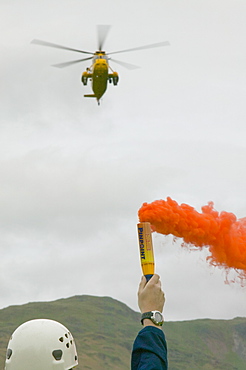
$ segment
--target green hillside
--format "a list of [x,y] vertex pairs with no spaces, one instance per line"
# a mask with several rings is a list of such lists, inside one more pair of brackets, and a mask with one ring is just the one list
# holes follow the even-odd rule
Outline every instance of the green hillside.
[[246,370],[246,318],[237,318],[232,320],[211,320],[207,319],[190,321],[165,323],[165,329],[169,350],[170,370],[196,370],[200,369],[209,370],[221,369],[228,370]]
[[[57,320],[62,323],[70,329],[75,339],[79,356],[79,363],[78,370],[87,369],[101,370],[106,369],[125,370],[130,368],[130,360],[132,344],[137,333],[141,328],[139,321],[139,315],[124,304],[109,297],[97,297],[84,295],[50,302],[42,302],[30,303],[19,306],[13,306],[0,310],[0,369],[4,368],[5,351],[10,335],[21,323],[34,318],[45,318]],[[201,369],[208,370],[217,369],[230,370],[234,369],[242,370],[246,369],[246,318],[237,318],[233,320],[199,320],[179,322],[166,322],[164,328],[168,345],[169,370],[197,370]]]

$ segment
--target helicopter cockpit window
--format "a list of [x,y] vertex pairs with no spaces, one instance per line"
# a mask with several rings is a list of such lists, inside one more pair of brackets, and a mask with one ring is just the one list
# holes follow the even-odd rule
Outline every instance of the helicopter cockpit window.
[[108,60],[108,57],[105,55],[95,55],[93,58],[94,62],[95,61],[98,59],[103,59]]

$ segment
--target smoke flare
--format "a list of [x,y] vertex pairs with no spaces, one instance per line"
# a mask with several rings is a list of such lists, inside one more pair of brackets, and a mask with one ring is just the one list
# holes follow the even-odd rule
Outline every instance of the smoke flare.
[[169,197],[165,200],[160,200],[150,203],[144,203],[138,213],[140,222],[150,222],[153,231],[166,235],[171,234],[176,237],[183,238],[185,244],[194,246],[199,248],[208,247],[211,255],[207,258],[212,265],[221,266],[227,269],[234,268],[242,279],[246,279],[246,218],[237,219],[233,213],[225,212],[217,212],[214,208],[213,202],[209,202],[208,205],[202,207],[202,213],[197,212],[193,207],[186,204],[180,205]]

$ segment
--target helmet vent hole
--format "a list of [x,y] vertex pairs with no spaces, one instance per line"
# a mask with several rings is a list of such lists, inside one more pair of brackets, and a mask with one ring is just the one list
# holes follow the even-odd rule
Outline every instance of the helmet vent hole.
[[9,348],[7,351],[6,356],[7,359],[11,359],[9,358],[11,357],[13,352],[12,349]]
[[66,343],[66,347],[69,348],[69,343]]
[[68,338],[68,334],[66,332],[65,337]]
[[63,336],[62,338],[61,336],[59,339],[60,342],[63,342],[64,340]]
[[52,354],[56,361],[57,359],[57,361],[61,360],[63,352],[62,354],[62,350],[54,350],[52,353]]

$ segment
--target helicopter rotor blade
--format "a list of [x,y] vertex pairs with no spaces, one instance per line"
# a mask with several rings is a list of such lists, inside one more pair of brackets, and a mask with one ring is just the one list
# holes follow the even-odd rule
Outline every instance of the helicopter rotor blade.
[[163,42],[152,44],[147,45],[133,48],[119,51],[107,53],[109,55],[115,54],[118,53],[128,52],[132,51],[148,49],[152,48],[165,46],[169,46],[171,44],[167,41]]
[[140,68],[140,67],[135,65],[124,62],[111,58],[109,59],[116,63],[130,70],[132,70]]
[[106,39],[109,31],[111,27],[110,25],[99,25],[97,26],[98,40],[98,50],[101,51],[102,51],[103,46]]
[[78,63],[88,60],[90,60],[94,57],[89,57],[87,58],[76,60],[66,62],[52,65],[54,67],[60,68],[64,68]]
[[86,51],[75,49],[71,48],[56,44],[48,42],[41,40],[35,39],[30,42],[33,44],[45,46],[61,49],[66,50],[82,53],[93,55],[94,55],[94,53]]

